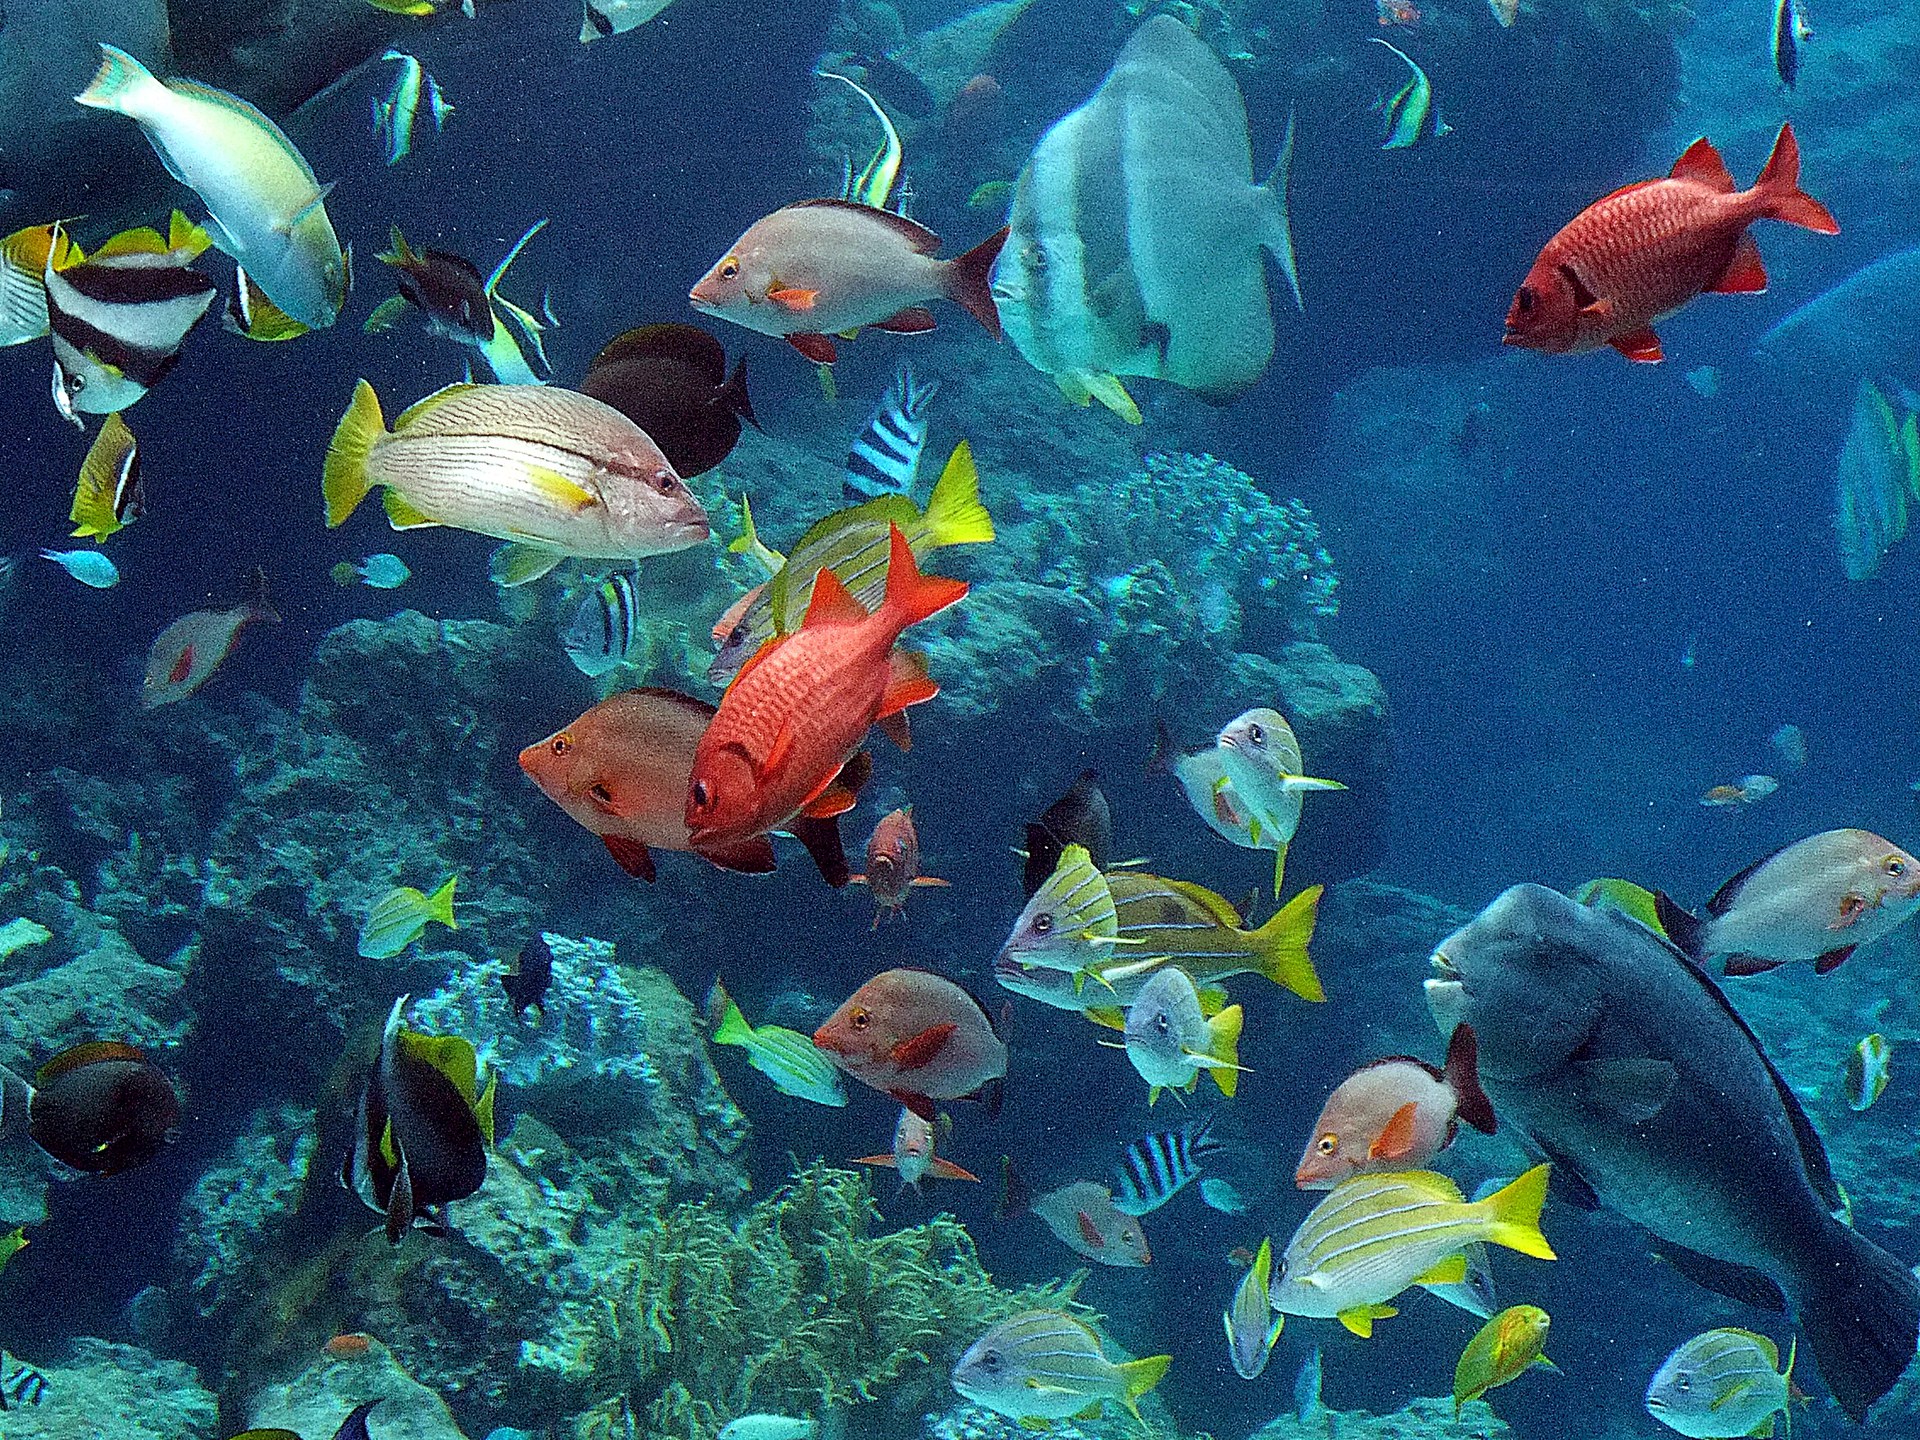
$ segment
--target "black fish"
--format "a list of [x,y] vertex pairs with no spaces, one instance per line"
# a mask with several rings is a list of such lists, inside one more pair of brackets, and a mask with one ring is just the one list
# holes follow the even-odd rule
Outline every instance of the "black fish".
[[335,1433],[334,1440],[370,1440],[367,1418],[376,1407],[383,1402],[380,1398],[358,1404],[343,1421]]
[[512,970],[500,979],[516,1017],[523,1017],[528,1010],[534,1011],[536,1024],[545,1016],[544,998],[552,980],[553,956],[544,935],[536,934],[522,949]]
[[649,435],[682,477],[698,475],[718,466],[737,444],[743,420],[758,427],[747,392],[744,356],[728,375],[723,345],[706,331],[683,323],[659,323],[628,330],[607,343],[591,362],[579,388],[584,393],[619,410]]
[[31,1086],[9,1072],[0,1081],[0,1123],[9,1133],[23,1111],[31,1138],[50,1155],[73,1168],[102,1175],[116,1174],[147,1164],[177,1138],[180,1102],[168,1077],[137,1048],[120,1042],[91,1042],[72,1047],[41,1066]]
[[1856,1422],[1900,1378],[1920,1338],[1920,1282],[1895,1258],[1836,1218],[1844,1203],[1821,1142],[1798,1099],[1706,971],[1638,922],[1612,909],[1586,907],[1536,885],[1508,890],[1472,922],[1441,943],[1427,987],[1430,1008],[1443,1033],[1470,1022],[1478,1037],[1480,1078],[1497,1111],[1553,1163],[1553,1180],[1568,1200],[1589,1209],[1603,1206],[1652,1232],[1664,1257],[1689,1278],[1732,1298],[1775,1310],[1792,1308],[1835,1400]]
[[484,1090],[477,1090],[478,1068],[471,1043],[455,1037],[426,1036],[402,1029],[401,1021],[408,996],[401,996],[389,1014],[377,1060],[360,1096],[354,1145],[343,1162],[341,1182],[384,1218],[386,1236],[395,1245],[414,1227],[445,1234],[444,1206],[475,1193],[484,1181],[493,1128],[494,1077],[489,1076]]
[[1026,828],[1026,856],[1023,875],[1023,891],[1029,899],[1052,874],[1066,845],[1075,844],[1085,847],[1095,868],[1104,871],[1110,863],[1112,846],[1112,822],[1110,806],[1097,782],[1097,772],[1090,768],[1082,773],[1072,787]]
[[395,271],[395,282],[404,301],[420,311],[430,334],[472,346],[483,346],[494,338],[496,323],[486,281],[472,262],[454,253],[429,248],[413,251],[397,226],[391,230],[392,251],[378,253],[377,258]]
[[850,62],[863,67],[867,84],[892,103],[902,113],[915,119],[925,119],[934,113],[937,103],[935,97],[917,73],[902,62],[884,54],[872,56],[856,53],[849,56]]
[[22,1362],[14,1372],[0,1381],[0,1412],[26,1405],[39,1406],[42,1402],[49,1387],[43,1373]]

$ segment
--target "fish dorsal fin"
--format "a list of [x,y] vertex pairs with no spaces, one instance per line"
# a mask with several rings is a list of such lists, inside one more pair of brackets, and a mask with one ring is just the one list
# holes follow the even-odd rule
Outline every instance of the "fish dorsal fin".
[[93,253],[92,259],[97,260],[118,256],[138,254],[162,255],[168,253],[167,241],[155,228],[142,226],[120,232],[103,242]]
[[401,412],[394,422],[393,431],[398,432],[450,399],[481,387],[471,382],[454,382],[424,397]]
[[666,687],[643,686],[635,688],[627,693],[648,697],[669,703],[709,721],[716,712],[716,707],[710,703]]
[[1676,161],[1670,173],[1670,178],[1696,182],[1722,193],[1733,193],[1737,187],[1720,154],[1709,140],[1702,136],[1689,146]]
[[1726,881],[1706,903],[1705,909],[1710,916],[1718,917],[1726,913],[1733,905],[1745,883],[1762,867],[1781,853],[1786,847],[1782,845],[1744,868]]
[[907,217],[888,211],[837,198],[824,197],[797,202],[787,209],[828,208],[851,211],[870,218],[892,230],[908,242],[917,253],[929,256],[936,254],[942,243],[938,235]]
[[534,223],[511,248],[488,276],[484,288],[487,294],[492,297],[507,270],[529,241],[549,223],[545,217]]
[[118,1060],[144,1063],[146,1058],[143,1052],[130,1044],[111,1041],[96,1041],[76,1045],[56,1056],[40,1067],[35,1076],[35,1084],[42,1086],[55,1077],[95,1063]]
[[823,568],[817,575],[802,626],[807,629],[857,624],[867,620],[870,616],[830,568]]
[[1161,883],[1204,909],[1210,917],[1222,925],[1236,930],[1241,928],[1241,917],[1239,911],[1225,898],[1205,887],[1190,881],[1166,879],[1162,877]]

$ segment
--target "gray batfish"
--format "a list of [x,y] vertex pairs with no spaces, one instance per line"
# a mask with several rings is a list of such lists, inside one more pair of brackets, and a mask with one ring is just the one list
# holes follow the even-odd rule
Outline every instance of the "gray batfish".
[[1768,1059],[1755,1036],[1702,969],[1642,925],[1610,909],[1585,907],[1540,886],[1520,884],[1440,945],[1427,987],[1429,1005],[1444,1034],[1463,1021],[1477,1033],[1481,1078],[1503,1121],[1510,1121],[1554,1162],[1553,1179],[1567,1197],[1589,1208],[1605,1207],[1653,1232],[1665,1257],[1690,1278],[1737,1299],[1775,1309],[1791,1307],[1831,1391],[1847,1414],[1860,1421],[1913,1359],[1920,1332],[1920,1284],[1902,1263],[1835,1217],[1844,1204],[1823,1146],[1795,1095]]
[[1300,300],[1285,202],[1292,127],[1278,165],[1264,185],[1254,182],[1244,102],[1233,78],[1207,45],[1171,16],[1157,16],[1136,30],[1094,96],[1046,132],[1017,180],[1010,220],[1011,234],[993,273],[994,297],[1005,329],[1030,364],[1052,376],[1077,404],[1093,396],[1132,421],[1141,417],[1115,376],[1161,378],[1221,401],[1238,396],[1258,380],[1272,357],[1274,334],[1262,251],[1272,251]]

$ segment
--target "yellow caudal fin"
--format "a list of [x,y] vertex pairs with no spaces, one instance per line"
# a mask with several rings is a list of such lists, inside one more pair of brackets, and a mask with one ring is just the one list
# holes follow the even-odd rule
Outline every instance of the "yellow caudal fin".
[[1550,1165],[1542,1164],[1527,1171],[1500,1190],[1473,1205],[1488,1223],[1486,1240],[1539,1259],[1552,1260],[1558,1258],[1539,1228],[1539,1220],[1547,1192]]
[[1208,1070],[1224,1097],[1232,1098],[1236,1092],[1238,1075],[1241,1070],[1238,1060],[1238,1044],[1244,1020],[1243,1008],[1236,1004],[1224,1008],[1209,1021]]
[[328,528],[343,524],[374,486],[367,464],[375,444],[386,435],[385,422],[377,394],[367,380],[358,380],[350,405],[339,422],[328,446],[323,472],[323,490]]
[[1312,1002],[1324,1002],[1326,995],[1307,950],[1317,922],[1317,909],[1324,887],[1315,885],[1300,892],[1254,933],[1255,948],[1254,955],[1261,973],[1275,983]]
[[437,921],[451,929],[458,929],[453,910],[454,894],[457,883],[457,876],[453,876],[426,898],[426,915],[429,920]]
[[964,440],[956,445],[930,495],[924,517],[929,548],[989,542],[996,538],[993,523],[980,498],[978,477],[969,442]]
[[1137,1403],[1139,1397],[1151,1391],[1165,1376],[1171,1363],[1171,1355],[1164,1354],[1120,1363],[1117,1367],[1125,1386],[1121,1400],[1136,1420],[1140,1419]]

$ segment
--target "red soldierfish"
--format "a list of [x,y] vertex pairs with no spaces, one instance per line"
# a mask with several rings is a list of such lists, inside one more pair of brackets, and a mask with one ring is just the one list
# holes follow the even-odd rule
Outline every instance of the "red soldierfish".
[[866,873],[850,877],[852,883],[867,885],[873,895],[875,911],[872,927],[876,929],[883,918],[894,915],[904,916],[909,890],[914,887],[947,887],[951,882],[919,874],[919,843],[912,817],[912,806],[890,812],[878,822],[866,845]]
[[236,646],[241,631],[253,621],[277,621],[279,617],[270,609],[256,602],[225,610],[192,612],[166,626],[151,644],[140,698],[145,709],[182,701],[197,691],[214,673]]
[[1747,227],[1757,219],[1776,219],[1824,234],[1837,234],[1840,227],[1823,205],[1799,189],[1799,152],[1791,124],[1783,124],[1771,156],[1751,190],[1739,191],[1718,152],[1704,137],[1685,150],[1668,177],[1627,186],[1588,206],[1546,244],[1517,293],[1506,318],[1505,344],[1555,353],[1582,353],[1609,344],[1634,361],[1657,362],[1664,357],[1651,324],[1703,293],[1758,293],[1767,287],[1766,271]]
[[831,364],[837,356],[831,335],[849,335],[865,325],[906,334],[933,329],[935,321],[924,302],[941,297],[967,308],[997,340],[1002,333],[988,278],[1008,232],[1004,228],[955,260],[939,260],[940,237],[905,216],[843,200],[815,199],[789,205],[754,223],[690,291],[693,307],[765,335],[784,339],[809,360]]
[[1296,1186],[1308,1190],[1329,1189],[1352,1174],[1425,1169],[1432,1158],[1454,1141],[1461,1120],[1488,1134],[1497,1131],[1493,1109],[1478,1081],[1475,1037],[1470,1025],[1455,1026],[1443,1070],[1406,1056],[1382,1059],[1361,1068],[1338,1086],[1323,1107],[1295,1173]]
[[815,1033],[812,1041],[842,1070],[860,1083],[888,1094],[926,1120],[934,1117],[934,1100],[973,1098],[997,1106],[999,1085],[1006,1072],[1007,1050],[982,1004],[960,986],[928,971],[902,968],[885,971],[863,984]]
[[870,616],[829,570],[820,571],[801,629],[766,644],[745,664],[724,697],[694,756],[685,810],[691,845],[702,854],[729,849],[787,824],[797,814],[826,820],[852,807],[854,796],[834,781],[876,721],[904,747],[908,737],[903,710],[938,693],[919,655],[893,649],[903,630],[961,599],[969,589],[964,582],[921,575],[899,526],[891,526],[890,566],[881,607]]
[[1006,1220],[1028,1212],[1040,1218],[1060,1241],[1080,1255],[1106,1265],[1131,1268],[1143,1267],[1151,1263],[1150,1245],[1138,1218],[1118,1209],[1108,1186],[1089,1181],[1074,1181],[1033,1198],[1007,1158],[1002,1161],[1003,1192],[995,1217]]
[[934,1123],[903,1107],[897,1124],[891,1154],[858,1157],[853,1163],[895,1168],[901,1178],[901,1188],[912,1187],[918,1192],[920,1180],[928,1176],[978,1183],[978,1176],[934,1154]]

